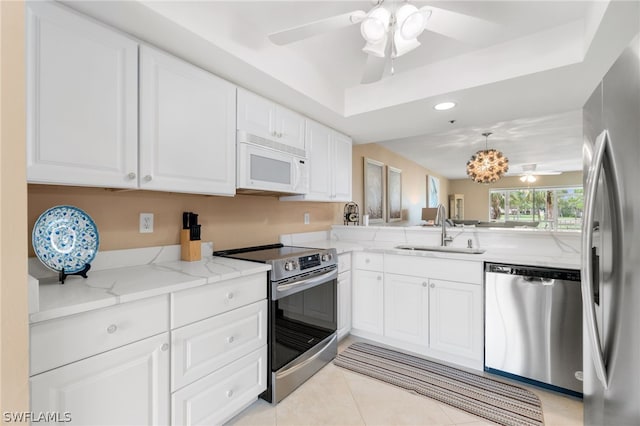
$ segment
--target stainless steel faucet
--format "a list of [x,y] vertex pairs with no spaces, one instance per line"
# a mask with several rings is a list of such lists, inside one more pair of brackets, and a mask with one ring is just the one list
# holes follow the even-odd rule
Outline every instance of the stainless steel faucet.
[[448,243],[453,241],[453,238],[451,236],[447,236],[446,231],[446,212],[444,204],[439,204],[437,208],[437,213],[436,217],[441,227],[441,246],[445,247]]

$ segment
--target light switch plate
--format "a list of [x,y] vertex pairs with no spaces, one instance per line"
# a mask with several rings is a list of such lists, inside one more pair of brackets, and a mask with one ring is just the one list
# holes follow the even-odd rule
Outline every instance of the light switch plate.
[[154,224],[154,214],[152,213],[140,213],[139,226],[139,232],[142,233],[151,233],[153,232]]

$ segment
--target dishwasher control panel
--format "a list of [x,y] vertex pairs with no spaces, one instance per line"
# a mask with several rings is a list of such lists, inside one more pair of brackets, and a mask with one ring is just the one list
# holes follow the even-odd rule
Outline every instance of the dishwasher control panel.
[[580,270],[573,270],[553,268],[548,268],[529,266],[494,264],[486,264],[485,272],[497,273],[549,279],[571,281],[581,281]]

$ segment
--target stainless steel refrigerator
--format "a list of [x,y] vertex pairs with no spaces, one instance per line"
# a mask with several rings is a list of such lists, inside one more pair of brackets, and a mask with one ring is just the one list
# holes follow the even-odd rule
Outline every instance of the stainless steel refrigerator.
[[584,425],[640,425],[640,36],[636,36],[607,73],[584,107],[584,177],[585,199],[582,241],[582,275],[584,364]]

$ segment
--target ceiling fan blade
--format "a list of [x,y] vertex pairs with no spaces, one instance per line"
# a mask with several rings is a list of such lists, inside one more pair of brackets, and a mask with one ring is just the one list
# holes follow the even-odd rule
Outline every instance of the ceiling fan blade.
[[354,24],[362,21],[366,15],[366,12],[359,10],[354,11],[308,23],[285,30],[269,34],[268,37],[275,45],[284,45],[328,32],[347,27]]
[[440,34],[450,38],[470,44],[475,45],[487,43],[497,39],[500,33],[500,26],[495,23],[482,19],[468,15],[432,6],[426,6],[421,9],[433,11],[430,17],[426,24],[425,30]]

